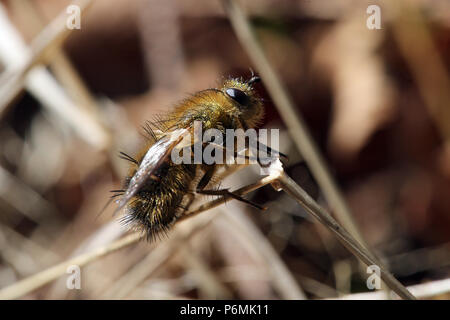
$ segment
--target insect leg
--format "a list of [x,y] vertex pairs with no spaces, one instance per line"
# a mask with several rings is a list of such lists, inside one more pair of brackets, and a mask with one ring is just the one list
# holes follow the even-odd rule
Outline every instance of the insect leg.
[[189,209],[193,202],[195,198],[195,195],[192,193],[188,193],[187,192],[186,197],[188,197],[188,201],[186,205],[184,207],[184,212],[185,212],[189,211]]
[[208,166],[207,170],[201,179],[197,186],[196,193],[206,195],[214,195],[218,196],[229,197],[245,203],[254,207],[260,210],[266,210],[266,208],[259,205],[238,195],[231,192],[227,189],[209,190],[204,189],[208,184],[214,174],[215,168],[214,166]]
[[[254,150],[258,152],[262,146],[271,156],[274,153],[285,159],[288,160],[288,156],[278,151],[273,149],[266,145],[258,141],[258,146],[256,150]],[[260,161],[263,160],[265,161],[274,159],[272,158],[274,157],[261,157],[263,158],[258,157],[254,157],[246,155],[241,154],[235,151],[234,152],[234,157],[237,157],[244,158],[247,160],[257,160],[260,165],[261,165]],[[208,143],[204,143],[204,145],[208,144],[218,148],[220,148],[226,151],[227,150],[225,146],[212,142],[206,142]],[[247,145],[247,149],[249,148]]]
[[[257,160],[257,158],[248,156],[248,155],[239,154],[238,152],[234,151],[233,155],[236,157],[245,158],[247,160]],[[215,147],[219,148],[225,151],[227,150],[225,146],[212,142],[206,142],[208,143],[204,143],[204,145],[211,145]]]
[[204,174],[201,179],[198,183],[196,189],[197,193],[199,190],[203,190],[208,184],[211,180],[213,176],[215,171],[215,167],[213,166],[203,166],[207,168],[206,169]]
[[257,204],[238,195],[231,192],[227,189],[220,189],[218,190],[197,190],[197,193],[206,195],[227,196],[232,198],[250,205],[260,210],[264,210],[268,209],[264,207]]
[[283,153],[277,150],[273,149],[270,147],[258,141],[258,152],[261,146],[262,147],[267,151],[271,154],[270,155],[274,154],[279,154],[281,157],[286,159],[287,160],[288,160],[288,156]]

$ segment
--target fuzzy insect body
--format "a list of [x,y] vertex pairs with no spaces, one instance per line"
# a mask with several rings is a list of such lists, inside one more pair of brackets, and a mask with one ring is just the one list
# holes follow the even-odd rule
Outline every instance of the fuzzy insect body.
[[261,120],[264,112],[262,102],[251,85],[260,79],[253,76],[250,80],[234,79],[225,80],[220,88],[209,89],[201,91],[184,100],[170,113],[148,124],[145,128],[148,138],[146,145],[134,158],[122,153],[122,157],[132,163],[122,190],[116,190],[116,196],[121,196],[116,212],[125,206],[126,212],[121,220],[132,228],[137,229],[145,233],[149,239],[166,232],[183,213],[192,200],[195,193],[217,195],[223,195],[228,194],[237,198],[226,190],[205,190],[210,183],[220,164],[176,164],[171,161],[170,152],[181,140],[184,134],[193,134],[194,121],[200,121],[204,131],[214,128],[219,130],[225,134],[226,129],[245,129],[254,128]]

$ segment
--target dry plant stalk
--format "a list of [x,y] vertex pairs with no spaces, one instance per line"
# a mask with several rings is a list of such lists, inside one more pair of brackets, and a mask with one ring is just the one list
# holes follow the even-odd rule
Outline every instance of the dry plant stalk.
[[[0,76],[0,118],[4,116],[8,107],[24,88],[24,87],[34,95],[44,107],[62,119],[64,123],[73,128],[80,137],[99,150],[107,149],[111,141],[110,135],[98,120],[95,111],[88,107],[78,107],[60,86],[54,77],[45,69],[45,65],[50,64],[50,58],[54,58],[61,62],[59,58],[62,42],[74,31],[66,28],[67,13],[64,11],[48,24],[35,38],[29,48],[24,44],[22,39],[13,32],[4,31],[19,44],[15,51],[21,50],[19,57],[14,65],[8,64],[6,69]],[[81,0],[76,2],[82,13],[92,4],[92,0]],[[72,71],[71,76],[72,84],[82,82],[76,80]],[[7,20],[4,13],[0,5],[0,18]],[[10,25],[9,21],[3,21],[6,26]],[[64,64],[62,68],[68,69],[68,65]],[[72,92],[74,88],[69,88]]]
[[[443,280],[438,280],[416,285],[408,286],[407,289],[413,293],[417,298],[424,299],[429,299],[429,298],[450,293],[450,279],[445,279]],[[374,292],[370,292],[352,294],[341,296],[343,297],[332,298],[329,300],[378,300],[396,298],[395,296],[389,295],[384,291],[378,291]]]
[[48,283],[54,280],[60,276],[66,273],[67,268],[72,265],[83,266],[103,256],[137,242],[141,238],[140,234],[135,233],[129,235],[106,246],[97,249],[85,254],[80,255],[74,258],[70,259],[24,279],[10,286],[0,290],[0,300],[15,299],[19,298]]
[[[47,61],[55,76],[67,90],[71,98],[77,103],[80,108],[84,108],[88,113],[90,112],[93,116],[97,114],[97,110],[95,98],[92,95],[79,74],[61,46],[55,46],[54,51]],[[36,4],[28,0],[19,0],[11,3],[13,12],[20,13],[28,23],[28,27],[30,30],[40,30],[45,27],[45,22],[38,10]],[[88,8],[85,4],[81,4],[80,11],[84,14]]]
[[368,250],[358,243],[354,237],[335,221],[329,213],[319,205],[299,186],[286,174],[283,171],[277,181],[280,188],[292,197],[300,204],[315,218],[336,236],[346,248],[366,265],[376,265],[380,268],[381,274],[381,278],[391,290],[398,294],[402,298],[412,300],[416,298],[394,277],[387,270]]
[[313,140],[310,135],[306,126],[302,118],[298,113],[290,97],[284,88],[276,73],[266,57],[254,34],[248,21],[242,9],[236,0],[222,0],[223,5],[238,39],[260,74],[264,80],[264,83],[276,107],[300,153],[307,163],[326,198],[339,220],[348,231],[361,243],[366,247],[367,246],[338,187],[327,168],[326,164]]
[[[255,183],[239,189],[234,192],[240,195],[248,193],[268,184],[272,184],[275,189],[285,191],[300,204],[315,218],[334,234],[349,250],[354,255],[367,265],[378,265],[380,268],[382,280],[400,297],[404,299],[416,299],[400,282],[393,277],[378,260],[371,256],[370,252],[359,244],[355,238],[351,236],[348,232],[333,219],[329,213],[318,204],[299,186],[284,172],[281,162],[277,159],[268,169],[270,174]],[[75,264],[81,267],[105,255],[137,242],[141,237],[141,233],[134,233],[110,244],[93,251],[68,260],[55,266],[20,281],[10,286],[0,290],[0,299],[13,299],[18,298],[40,287],[64,274],[68,266]],[[182,221],[195,215],[215,207],[225,202],[229,197],[223,197],[207,203],[188,213],[177,221]]]
[[373,260],[379,260],[377,256],[371,252],[369,247],[365,241],[339,188],[328,169],[325,161],[321,155],[307,128],[301,116],[296,110],[291,98],[283,86],[275,71],[265,55],[244,13],[237,0],[222,0],[226,12],[237,37],[243,47],[257,68],[263,78],[268,91],[287,128],[297,147],[311,171],[338,220],[349,232],[367,251],[368,256]]
[[[221,211],[216,212],[213,207],[219,204],[214,201],[203,206],[203,209],[210,208],[213,210],[207,215],[200,216],[192,221],[184,228],[176,228],[170,238],[156,247],[140,262],[131,270],[117,281],[114,284],[102,297],[116,299],[120,299],[125,297],[156,270],[167,261],[182,247],[182,243],[184,243],[200,230],[208,226]],[[272,275],[272,282],[282,298],[295,300],[306,299],[306,297],[288,269],[267,240],[260,232],[257,228],[247,221],[243,215],[234,215],[229,217],[228,222],[224,221],[233,233],[234,232],[237,239],[247,250],[252,250],[266,262]],[[220,181],[227,176],[243,167],[245,165],[234,165],[218,174],[218,180]],[[240,189],[242,195],[250,190],[263,185],[272,179],[263,178],[263,181]],[[183,218],[192,217],[193,212],[200,213],[200,207],[188,214]],[[223,199],[218,199],[221,203]],[[225,209],[221,210],[225,213]]]
[[[47,269],[0,290],[0,300],[11,299],[17,299],[50,282],[65,274],[68,266],[73,265],[84,266],[108,254],[128,246],[139,241],[142,237],[142,233],[132,233],[132,234],[92,251],[67,260],[57,265]],[[193,211],[188,213],[177,221],[178,223],[197,214],[218,206],[228,200],[227,196],[218,199],[201,206]],[[277,175],[265,177],[252,185],[246,186],[235,191],[236,194],[243,195],[262,187],[276,180]]]
[[[444,140],[450,141],[450,110],[449,106],[450,100],[450,77],[442,57],[433,38],[432,28],[426,20],[418,5],[408,1],[396,1],[389,4],[391,8],[399,18],[393,20],[393,34],[398,45],[401,53],[404,57],[413,78],[417,85],[419,92],[423,98],[425,105],[439,132]],[[423,64],[423,57],[427,57],[427,63]],[[410,49],[414,46],[415,50]]]
[[224,212],[224,225],[229,231],[234,239],[238,240],[240,245],[250,253],[251,248],[265,263],[269,274],[272,279],[273,287],[278,293],[281,299],[294,300],[303,300],[308,299],[301,287],[297,282],[294,277],[270,242],[255,224],[251,222],[250,218],[244,214],[238,211],[229,212]]
[[[65,12],[64,12],[55,19],[40,32],[31,45],[30,49],[31,53],[28,59],[20,68],[6,71],[4,75],[0,78],[0,83],[2,88],[7,88],[7,92],[5,89],[5,94],[0,101],[0,110],[3,112],[7,105],[19,94],[23,87],[23,82],[26,74],[35,66],[43,62],[52,49],[59,48],[63,42],[70,34],[71,30],[67,28],[65,23],[67,16]],[[77,2],[80,7],[81,13],[92,4],[92,0],[85,0]]]

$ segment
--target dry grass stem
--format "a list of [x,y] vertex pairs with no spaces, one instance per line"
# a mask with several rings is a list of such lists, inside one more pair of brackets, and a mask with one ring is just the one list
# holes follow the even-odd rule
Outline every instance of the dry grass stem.
[[327,168],[326,164],[312,139],[300,114],[297,112],[293,102],[284,88],[279,78],[263,52],[242,9],[235,0],[222,0],[224,6],[237,37],[261,75],[273,101],[288,129],[298,149],[310,168],[320,187],[337,217],[349,232],[357,238],[360,243],[367,247],[359,230],[342,195]]
[[81,267],[112,252],[116,251],[137,242],[142,237],[138,232],[127,236],[106,246],[97,249],[90,252],[65,261],[43,271],[19,281],[12,285],[0,290],[0,300],[16,299],[23,296],[40,287],[56,279],[66,273],[68,267],[72,265],[76,265]]
[[[416,297],[420,299],[429,299],[441,295],[448,294],[450,291],[450,279],[446,279],[442,280],[438,280],[412,286],[408,286],[407,289]],[[347,295],[331,299],[348,300],[380,300],[387,299],[398,298],[398,296],[394,294],[389,294],[384,291],[377,291],[375,292],[371,292],[352,294]]]
[[[65,11],[58,16],[37,35],[29,49],[9,21],[4,9],[0,5],[0,22],[3,36],[8,38],[14,45],[10,47],[0,47],[5,52],[0,52],[7,67],[0,77],[0,118],[4,115],[8,107],[25,86],[44,107],[62,119],[83,139],[98,149],[105,149],[111,141],[109,135],[96,119],[88,107],[80,108],[68,97],[64,90],[42,64],[47,64],[49,57],[58,52],[63,41],[69,36],[72,31],[66,27],[67,15]],[[81,10],[88,8],[92,1],[88,0],[77,2]],[[72,73],[72,83],[77,82]]]
[[228,228],[235,238],[240,240],[242,246],[246,246],[248,250],[256,251],[256,254],[260,255],[267,266],[270,276],[270,278],[275,288],[283,299],[298,300],[303,300],[307,298],[292,274],[268,240],[254,224],[244,215],[236,211],[229,211],[223,216],[230,222]]
[[[15,299],[25,295],[38,288],[56,279],[65,273],[68,266],[73,265],[77,265],[81,267],[101,257],[125,247],[137,242],[141,237],[141,233],[134,233],[91,252],[75,257],[20,281],[10,286],[0,290],[0,299]],[[277,177],[277,175],[268,176],[253,184],[246,186],[235,191],[238,195],[243,195],[262,187],[274,181]],[[177,224],[185,219],[218,206],[229,199],[220,198],[219,199],[209,202],[203,205],[182,217],[177,222]]]
[[331,215],[314,201],[309,195],[288,176],[283,171],[278,180],[280,188],[281,188],[300,203],[309,213],[332,232],[341,242],[346,248],[368,266],[371,265],[377,265],[380,269],[382,280],[395,292],[404,299],[416,299],[399,281],[392,276],[376,257],[373,256],[367,249],[360,245],[356,239],[333,219]]

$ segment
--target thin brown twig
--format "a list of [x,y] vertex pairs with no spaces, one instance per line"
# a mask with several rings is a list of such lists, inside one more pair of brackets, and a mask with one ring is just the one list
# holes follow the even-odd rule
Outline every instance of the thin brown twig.
[[[95,117],[97,113],[97,108],[95,100],[76,69],[75,68],[61,46],[54,46],[54,52],[48,62],[49,66],[55,74],[55,76],[62,84],[66,88],[72,99],[78,103],[79,107],[83,108]],[[34,30],[40,30],[45,26],[45,22],[42,16],[38,11],[35,3],[28,0],[18,0],[11,2],[12,10],[20,14],[22,19],[26,20],[29,31],[35,34]],[[86,11],[86,7],[83,6],[82,13]]]
[[400,282],[391,275],[378,259],[373,256],[369,251],[358,243],[355,238],[334,220],[330,214],[313,200],[310,196],[287,175],[282,171],[278,179],[279,187],[295,199],[299,203],[315,218],[336,236],[347,249],[368,266],[372,265],[376,265],[380,268],[381,278],[387,285],[403,299],[416,299]]
[[155,247],[151,252],[138,263],[125,275],[124,275],[114,283],[115,284],[103,293],[102,297],[109,299],[122,299],[129,295],[132,291],[134,289],[173,256],[176,252],[176,248],[180,243],[184,242],[208,225],[214,217],[214,212],[212,215],[202,216],[203,219],[198,219],[184,228],[178,226],[171,238]]
[[179,250],[182,255],[182,258],[194,275],[198,284],[200,299],[229,299],[233,296],[231,290],[223,284],[218,277],[211,269],[209,265],[205,262],[203,257],[196,252],[188,242],[186,245],[179,246]]
[[[433,40],[431,27],[424,17],[424,14],[419,5],[409,1],[396,1],[392,2],[387,2],[389,8],[393,10],[397,17],[393,20],[392,29],[395,41],[409,68],[413,79],[417,83],[418,90],[422,97],[430,115],[443,139],[450,142],[450,123],[448,120],[450,117],[450,78],[445,64],[437,46]],[[425,56],[427,59],[427,63],[422,63]],[[413,45],[416,50],[410,50]]]
[[288,129],[299,151],[307,163],[325,196],[336,215],[338,219],[349,232],[362,244],[367,247],[347,205],[337,185],[331,175],[318,149],[310,135],[306,126],[301,116],[296,110],[292,101],[259,44],[244,13],[237,1],[233,0],[221,0],[236,34],[241,44],[255,65],[262,77],[272,99]]
[[[190,227],[189,231],[181,234],[177,230],[165,243],[158,246],[145,258],[137,265],[133,269],[130,273],[123,277],[111,288],[103,296],[114,299],[126,297],[136,285],[140,283],[173,255],[180,242],[184,242],[198,230],[208,225],[215,215],[210,213],[201,224],[196,223]],[[264,257],[265,261],[269,264],[269,268],[272,272],[275,285],[281,292],[284,297],[292,299],[305,299],[304,295],[287,268],[279,258],[274,254],[273,249],[267,248],[271,245],[267,243],[261,243],[261,237],[257,235],[256,230],[251,230],[247,227],[243,238],[248,245]],[[191,218],[196,214],[214,208],[227,200],[222,198],[205,204],[187,214],[182,219]],[[263,180],[234,192],[243,195],[272,181],[274,177],[265,177]],[[240,166],[234,166],[229,170],[225,171],[223,176],[228,174],[232,171],[240,169]]]
[[66,273],[68,267],[72,265],[83,266],[103,256],[137,242],[141,238],[141,234],[137,233],[133,233],[125,237],[106,246],[97,249],[90,252],[65,261],[61,263],[22,280],[12,285],[0,290],[0,300],[11,299],[15,299],[27,294],[36,289],[54,280],[60,276]]
[[[229,196],[225,196],[206,203],[200,206],[196,209],[188,212],[178,220],[181,221],[185,219],[190,218],[200,213],[205,211],[216,207],[233,198],[227,197]],[[277,180],[277,175],[270,175],[263,178],[252,184],[243,187],[233,192],[235,194],[241,196],[251,192],[260,188]]]
[[[446,294],[450,293],[450,279],[446,279],[442,280],[438,280],[412,286],[408,286],[407,289],[418,298],[423,299],[434,297],[439,295]],[[344,300],[378,300],[385,299],[398,298],[394,295],[390,295],[384,291],[378,291],[374,292],[369,292],[352,294],[341,296],[342,297],[331,298],[329,299]]]
[[254,248],[253,251],[256,251],[262,257],[266,264],[274,286],[283,299],[298,300],[302,300],[306,299],[306,296],[292,274],[268,240],[254,224],[244,215],[238,212],[228,212],[223,216],[230,222],[229,229],[236,239],[240,239],[243,245],[247,244],[248,248]]
[[[4,95],[1,97],[0,104],[0,114],[3,113],[7,105],[11,103],[14,99],[19,94],[22,89],[25,76],[32,68],[38,64],[42,63],[49,51],[60,45],[70,34],[72,30],[68,29],[66,26],[67,13],[63,12],[40,32],[36,38],[33,41],[30,48],[31,54],[27,61],[19,68],[10,70],[7,69],[0,79],[0,87],[4,87],[8,89],[3,91]],[[77,2],[80,7],[81,12],[87,9],[92,3],[92,0],[85,0]]]
[[[81,267],[101,257],[130,245],[139,241],[142,237],[141,233],[133,233],[123,238],[85,254],[80,255],[26,278],[0,290],[0,300],[5,299],[15,299],[25,295],[38,288],[56,279],[65,273],[69,265],[76,265]],[[176,222],[178,223],[186,219],[218,206],[228,200],[228,198],[220,198],[203,205],[182,217]],[[275,181],[276,176],[268,176],[255,183],[236,190],[235,194],[243,195],[255,190]]]
[[[48,64],[50,56],[59,50],[62,43],[73,32],[66,25],[67,15],[64,11],[45,27],[35,38],[29,49],[17,34],[9,21],[3,21],[9,28],[4,32],[17,42],[17,50],[20,50],[19,59],[14,63],[7,61],[7,70],[0,75],[0,118],[4,115],[7,109],[25,86],[41,103],[47,109],[58,116],[76,132],[83,139],[100,150],[106,149],[111,142],[111,137],[92,112],[87,108],[78,108],[42,64]],[[86,10],[93,0],[81,0],[76,2],[80,7],[81,11]],[[8,19],[2,15],[2,19]]]
[[[398,280],[394,278],[380,262],[370,254],[370,252],[358,243],[356,239],[334,220],[328,212],[320,206],[299,186],[285,173],[279,159],[270,166],[270,174],[257,182],[239,189],[235,193],[243,195],[270,183],[278,190],[283,190],[299,202],[314,217],[328,229],[357,257],[367,265],[376,265],[380,268],[381,278],[390,288],[402,298],[407,299],[416,299]],[[95,260],[95,259],[137,242],[141,237],[141,233],[135,233],[126,237],[86,254],[68,260],[58,265],[22,280],[6,288],[0,290],[0,299],[12,299],[20,297],[55,279],[64,273],[69,265],[75,264],[81,267]],[[228,199],[225,197],[218,199],[201,206],[197,209],[192,211],[177,221],[181,221],[224,203]]]

